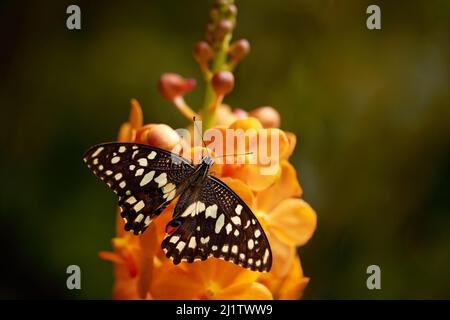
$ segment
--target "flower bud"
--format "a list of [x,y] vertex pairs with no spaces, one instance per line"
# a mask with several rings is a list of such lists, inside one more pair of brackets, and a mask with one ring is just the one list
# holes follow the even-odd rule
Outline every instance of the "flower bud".
[[229,54],[232,60],[237,61],[239,61],[245,57],[250,51],[250,43],[245,39],[241,39],[236,41],[231,44],[229,50]]
[[228,71],[222,71],[215,73],[212,79],[211,83],[217,95],[225,95],[229,93],[233,90],[234,86],[234,77],[232,73]]
[[171,150],[181,141],[176,131],[169,126],[165,124],[150,124],[141,128],[137,133],[136,142],[145,144],[161,148],[167,150]]
[[226,11],[226,14],[231,17],[236,17],[237,13],[237,9],[236,5],[232,4],[230,5],[229,5]]
[[262,124],[264,128],[278,128],[280,125],[280,115],[276,109],[270,106],[263,106],[255,109],[249,113],[249,115],[258,119]]
[[217,38],[221,39],[225,37],[226,34],[230,33],[233,29],[234,25],[232,21],[228,20],[222,20],[220,21],[219,21],[216,27],[216,34]]
[[177,74],[171,73],[165,73],[161,75],[159,82],[159,86],[158,84],[160,94],[169,101],[173,102],[177,97],[182,96],[186,93],[190,91],[195,87],[196,83],[195,79],[187,79]]
[[130,101],[131,106],[130,110],[129,121],[131,128],[135,130],[139,129],[143,124],[143,116],[142,109],[139,103],[136,99],[131,99],[131,103]]
[[235,118],[241,119],[239,118],[244,118],[248,117],[248,112],[240,108],[235,108],[233,111],[233,115],[237,117]]
[[193,54],[196,61],[200,64],[202,64],[206,63],[214,57],[214,53],[212,49],[208,43],[204,41],[199,41],[195,43],[193,50]]

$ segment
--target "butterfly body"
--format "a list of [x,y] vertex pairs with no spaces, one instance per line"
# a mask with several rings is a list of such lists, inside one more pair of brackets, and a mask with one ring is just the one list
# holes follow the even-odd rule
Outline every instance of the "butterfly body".
[[182,261],[192,262],[198,260],[205,260],[210,256],[223,259],[256,271],[270,271],[272,257],[269,243],[263,229],[247,204],[223,182],[208,172],[214,161],[211,157],[205,156],[199,165],[194,165],[187,160],[173,153],[154,147],[132,143],[107,143],[92,147],[84,154],[84,160],[90,169],[119,196],[119,205],[126,230],[138,235],[145,231],[151,223],[173,200],[178,199],[173,212],[173,218],[166,227],[167,234],[162,243],[162,247],[166,254],[176,265]]

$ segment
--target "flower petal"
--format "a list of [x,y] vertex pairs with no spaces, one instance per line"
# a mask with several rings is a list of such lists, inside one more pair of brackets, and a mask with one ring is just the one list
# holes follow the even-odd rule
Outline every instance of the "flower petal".
[[162,264],[155,272],[159,275],[153,279],[151,286],[151,295],[156,299],[168,300],[197,299],[204,293],[205,284],[201,279],[177,266],[173,265],[171,261],[167,261],[167,263]]
[[316,229],[317,217],[315,212],[306,202],[301,199],[287,199],[282,202],[269,213],[270,217],[270,226],[272,231],[282,240],[291,245],[298,246],[305,244],[311,237]]
[[302,190],[297,178],[297,174],[295,169],[290,163],[286,161],[281,161],[281,174],[279,178],[275,182],[275,183],[265,190],[258,192],[256,199],[257,203],[258,210],[265,212],[269,212],[271,210],[283,200],[289,198],[301,196]]
[[260,283],[254,282],[252,283],[243,283],[231,286],[223,290],[213,298],[219,300],[272,300],[273,298],[271,293],[269,289]]
[[268,229],[266,233],[271,247],[272,253],[273,262],[271,271],[269,273],[279,278],[283,278],[288,272],[292,262],[296,254],[296,250],[295,246],[287,244],[287,243],[279,238],[277,234]]

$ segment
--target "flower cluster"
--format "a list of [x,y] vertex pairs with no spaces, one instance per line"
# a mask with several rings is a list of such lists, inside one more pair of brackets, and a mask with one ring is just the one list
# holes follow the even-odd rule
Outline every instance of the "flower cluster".
[[[273,264],[271,271],[266,273],[255,272],[222,260],[211,258],[205,261],[175,265],[165,257],[160,245],[165,235],[165,226],[171,220],[172,202],[141,236],[135,236],[123,230],[123,221],[117,212],[117,235],[112,241],[114,252],[100,252],[100,257],[115,264],[114,298],[119,299],[299,299],[309,280],[303,273],[297,249],[310,239],[316,227],[316,213],[301,197],[302,192],[295,169],[289,160],[296,144],[296,135],[279,129],[280,115],[273,107],[267,106],[257,108],[249,112],[239,109],[234,109],[223,103],[224,97],[234,89],[234,77],[232,71],[250,50],[249,41],[242,39],[231,43],[231,35],[235,25],[237,10],[232,0],[219,0],[211,10],[205,40],[195,43],[193,54],[203,73],[207,85],[203,109],[197,113],[185,102],[184,95],[195,87],[195,80],[184,78],[176,74],[163,74],[160,79],[159,90],[162,96],[176,106],[180,112],[190,120],[195,116],[202,120],[207,129],[222,131],[229,129],[253,130],[258,136],[275,137],[278,144],[276,162],[270,164],[273,168],[270,174],[261,175],[261,169],[265,164],[257,162],[230,163],[226,162],[213,165],[211,172],[222,180],[241,197],[252,210],[263,227],[272,248]],[[187,143],[167,124],[144,124],[141,106],[133,98],[129,119],[120,127],[118,141],[137,142],[173,151],[175,146]],[[257,140],[256,149],[260,148],[262,141]],[[206,146],[212,142],[205,139]],[[221,150],[214,150],[219,155]],[[255,156],[249,153],[246,157]]]

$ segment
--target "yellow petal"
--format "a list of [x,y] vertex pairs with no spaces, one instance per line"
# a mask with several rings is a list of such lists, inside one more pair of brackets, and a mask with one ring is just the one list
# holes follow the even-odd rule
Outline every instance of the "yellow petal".
[[133,130],[138,130],[143,124],[143,114],[142,109],[139,103],[136,99],[131,99],[131,106],[130,110],[129,121],[130,125]]
[[270,217],[270,223],[271,231],[288,244],[298,246],[305,244],[311,237],[316,229],[317,217],[315,211],[306,202],[301,199],[285,199],[269,213]]
[[283,154],[280,154],[280,158],[283,159],[288,159],[292,154],[294,150],[296,145],[297,139],[294,133],[290,132],[285,132],[286,136],[288,140],[288,147]]
[[258,131],[264,128],[263,127],[261,123],[258,119],[257,119],[253,117],[247,117],[249,118],[244,118],[238,119],[231,124],[229,128],[232,129],[242,129],[245,131],[249,129],[253,129]]
[[129,142],[133,141],[133,131],[131,127],[129,122],[126,122],[122,124],[119,130],[118,137],[118,141],[121,142]]
[[287,283],[286,286],[281,287],[280,290],[279,294],[277,298],[279,300],[297,300],[301,298],[305,289],[309,282],[309,278],[304,277],[291,282],[292,283]]
[[281,174],[279,178],[275,182],[275,183],[265,190],[258,192],[256,199],[257,203],[258,210],[265,212],[269,212],[271,210],[283,200],[289,198],[301,196],[302,190],[297,178],[297,174],[295,169],[290,163],[286,161],[281,161]]
[[138,259],[139,269],[138,290],[139,296],[143,299],[146,297],[149,290],[150,283],[152,282],[153,273],[154,259],[155,254],[158,247],[157,242],[156,228],[155,225],[151,224],[144,234],[139,237],[141,250],[139,252]]
[[170,262],[161,265],[154,273],[158,275],[154,279],[151,285],[151,294],[155,299],[170,300],[176,300],[189,299],[187,300],[197,299],[204,293],[205,283],[192,274],[187,272],[181,268],[174,265]]
[[242,166],[234,172],[232,173],[232,177],[237,178],[245,182],[252,190],[257,191],[261,191],[267,188],[274,183],[281,174],[281,170],[279,165],[273,167],[270,171],[271,174],[266,174],[261,170],[261,166],[249,164]]
[[292,262],[295,257],[296,253],[296,248],[292,245],[287,244],[286,242],[280,239],[276,233],[272,232],[270,227],[266,232],[271,247],[273,260],[272,265],[271,271],[269,273],[279,278],[283,278],[288,272]]
[[297,256],[293,261],[292,265],[288,273],[281,283],[278,290],[276,294],[277,299],[284,300],[295,300],[300,298],[305,288],[309,281],[309,278],[305,278],[303,275],[303,271],[301,265],[300,258]]
[[269,289],[260,283],[254,282],[252,283],[245,283],[241,284],[233,285],[221,291],[221,292],[214,296],[214,299],[221,300],[272,300],[273,298],[271,293]]

